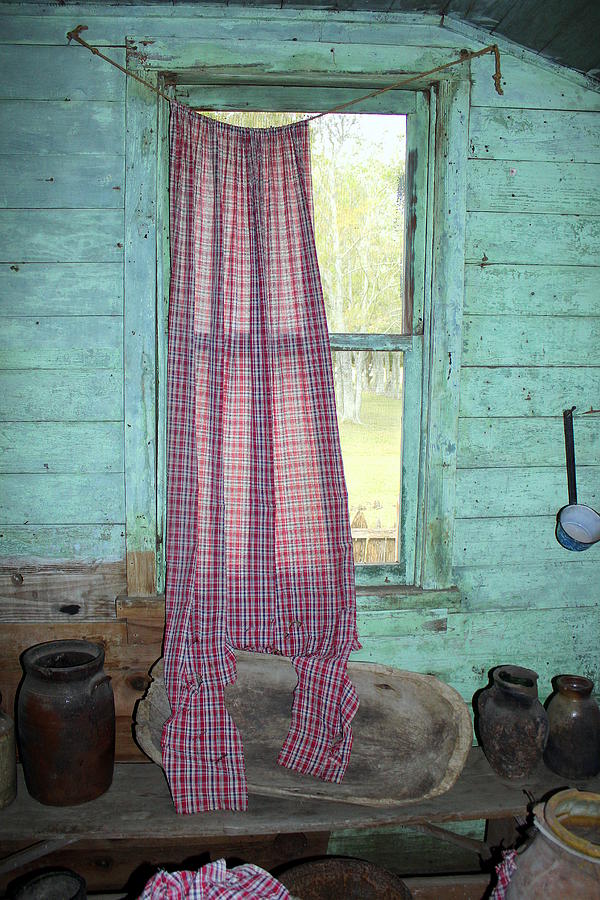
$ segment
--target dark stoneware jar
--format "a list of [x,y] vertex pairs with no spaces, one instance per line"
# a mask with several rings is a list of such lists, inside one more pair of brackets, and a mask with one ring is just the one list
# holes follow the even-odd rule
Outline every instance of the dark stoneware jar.
[[600,710],[591,694],[594,685],[592,681],[582,676],[572,675],[560,675],[554,681],[556,692],[551,698],[547,706],[550,728],[548,743],[544,755],[544,760],[547,766],[560,775],[569,778],[584,778],[594,776],[600,772]]
[[479,694],[478,703],[479,720],[478,725],[480,737],[484,752],[491,766],[500,776],[511,779],[526,777],[541,760],[548,735],[548,720],[546,712],[538,699],[537,684],[538,674],[530,669],[508,665],[496,667],[493,672],[493,684]]
[[22,656],[25,677],[19,693],[17,727],[20,753],[27,787],[33,797],[44,804],[64,806],[82,803],[98,797],[108,789],[113,777],[115,745],[115,714],[113,693],[109,677],[103,672],[104,652],[102,647],[86,641],[65,640],[45,643],[29,648]]

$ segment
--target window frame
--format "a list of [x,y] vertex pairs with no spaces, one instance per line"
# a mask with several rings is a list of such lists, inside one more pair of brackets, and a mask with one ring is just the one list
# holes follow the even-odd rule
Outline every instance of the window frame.
[[[452,581],[452,536],[456,458],[464,260],[466,129],[469,101],[469,72],[406,92],[392,92],[414,100],[415,123],[407,128],[407,259],[412,260],[412,314],[405,312],[407,334],[381,336],[381,346],[374,347],[371,335],[332,335],[332,348],[401,349],[405,355],[401,521],[401,560],[395,564],[357,566],[358,594],[374,596],[393,607],[406,602],[418,606],[457,605],[460,599]],[[168,104],[129,79],[126,110],[127,124],[125,369],[127,554],[129,587],[130,555],[137,565],[141,532],[145,551],[152,543],[152,526],[156,553],[156,582],[151,593],[164,590],[166,403],[165,383],[169,261],[168,230]],[[223,96],[242,84],[239,78],[212,82],[212,103],[198,81],[198,71],[185,65],[185,52],[179,69],[171,52],[167,69],[155,47],[152,64],[133,55],[127,63],[163,90],[177,90],[183,102],[210,108],[228,108]],[[283,73],[278,81],[282,91],[300,91],[306,102],[299,105],[310,111],[306,98],[313,94],[313,107],[324,108],[318,93],[345,90],[350,97],[382,80],[380,73],[356,86],[339,85],[339,79],[310,79],[300,86]],[[133,358],[135,327],[143,328],[149,345],[151,328],[155,353]],[[132,404],[144,394],[145,383],[155,402],[134,420]],[[147,461],[154,450],[154,466],[140,474],[139,454],[142,444]],[[155,291],[154,317],[143,310],[152,280]],[[267,81],[258,86],[273,105],[276,87]],[[198,90],[204,94],[201,104],[191,94]],[[155,260],[149,276],[147,266],[153,251]]]

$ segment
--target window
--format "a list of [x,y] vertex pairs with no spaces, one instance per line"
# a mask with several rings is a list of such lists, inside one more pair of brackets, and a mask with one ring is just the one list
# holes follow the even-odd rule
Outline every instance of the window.
[[[379,272],[364,272],[378,263],[356,258],[340,279],[328,266],[328,254],[335,269],[341,254],[320,250],[320,260],[329,314],[344,455],[357,560],[357,584],[395,603],[409,596],[411,603],[448,604],[454,598],[420,597],[423,591],[452,588],[451,560],[464,257],[464,174],[469,80],[453,77],[416,91],[390,91],[338,117],[340,122],[357,123],[358,134],[374,135],[376,119],[406,126],[404,162],[389,177],[396,180],[392,208],[380,213],[382,229],[398,240],[398,253],[381,251]],[[158,300],[154,325],[157,344],[157,448],[155,506],[159,591],[164,583],[161,542],[164,525],[165,372],[169,253],[168,242],[168,106],[164,101],[152,102],[128,81],[128,183],[133,185],[130,214],[135,219],[146,195],[149,211],[155,202],[157,214],[127,228],[131,241],[126,258],[126,282],[136,280],[136,243],[142,257],[156,228]],[[340,87],[333,73],[320,84],[307,74],[293,81],[287,70],[278,82],[250,83],[236,72],[221,77],[221,83],[199,83],[203,73],[184,68],[192,50],[181,50],[182,66],[179,71],[171,44],[156,42],[151,63],[144,59],[138,71],[163,86],[170,83],[180,101],[204,111],[318,112],[331,108],[373,88],[365,79]],[[366,315],[351,304],[338,318],[330,309],[336,300],[327,279],[337,278],[346,300],[357,290],[366,308],[378,290],[389,293],[379,309]],[[151,149],[154,134],[156,157],[139,153],[142,128]],[[360,394],[362,427],[351,422]],[[371,431],[362,447],[354,431]],[[374,247],[387,237],[374,229]],[[377,222],[376,196],[369,211]],[[320,176],[312,161],[316,192]],[[342,150],[351,163],[354,150]],[[354,487],[354,471],[361,476]],[[159,73],[168,66],[168,77]]]
[[[423,233],[407,228],[407,132],[421,143],[421,157],[427,153],[428,103],[423,94],[396,94],[381,99],[377,113],[347,111],[324,116],[311,123],[311,149],[316,243],[330,334],[339,427],[349,499],[349,510],[358,581],[365,566],[385,567],[387,576],[413,584],[416,535],[416,490],[401,491],[402,480],[418,486],[417,443],[403,438],[403,423],[417,421],[420,409],[420,371],[408,360],[422,336],[411,336],[412,321],[421,322],[422,296],[418,297],[416,317],[413,310],[414,297],[423,293],[423,275],[415,280],[415,272],[424,267]],[[255,127],[279,126],[302,118],[310,111],[307,101],[313,87],[289,96],[284,88],[277,89],[277,111],[259,108],[274,103],[273,93],[263,99],[261,90],[250,86],[232,91],[230,103],[224,104],[227,87],[220,88],[218,110],[208,101],[214,86],[180,86],[197,110],[233,124]],[[410,173],[409,197],[414,206],[416,195],[426,195],[426,181],[417,189],[414,166]],[[335,106],[340,92],[327,90],[327,103]]]

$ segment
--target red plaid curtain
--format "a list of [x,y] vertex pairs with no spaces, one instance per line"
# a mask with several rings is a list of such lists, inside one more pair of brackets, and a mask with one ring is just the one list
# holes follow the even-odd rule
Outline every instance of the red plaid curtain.
[[306,122],[275,129],[247,129],[216,122],[174,102],[171,108],[171,281],[168,346],[168,459],[165,677],[172,713],[163,731],[163,760],[177,812],[188,813],[209,809],[246,809],[247,793],[241,739],[224,705],[223,688],[236,678],[235,648],[291,656],[298,675],[289,731],[278,760],[281,765],[331,781],[343,779],[352,743],[350,724],[359,704],[346,672],[349,653],[360,646],[357,639],[353,554],[335,408],[330,352],[313,232],[309,132]]

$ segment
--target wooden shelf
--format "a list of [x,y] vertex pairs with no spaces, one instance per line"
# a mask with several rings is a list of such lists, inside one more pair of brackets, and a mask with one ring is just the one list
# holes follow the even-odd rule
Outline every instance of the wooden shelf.
[[27,794],[20,771],[17,800],[0,814],[0,845],[23,841],[44,841],[59,838],[76,838],[80,840],[126,839],[135,840],[236,836],[336,830],[391,824],[402,825],[465,820],[505,818],[525,814],[532,795],[537,801],[558,788],[571,786],[600,791],[600,776],[574,785],[541,767],[531,778],[518,783],[507,783],[494,774],[479,748],[473,748],[459,780],[451,790],[436,798],[408,805],[379,808],[295,797],[281,798],[251,795],[247,813],[211,812],[188,816],[176,816],[163,772],[153,764],[117,763],[113,784],[108,792],[96,800],[75,807],[49,807],[40,804]]

